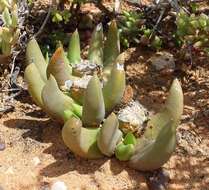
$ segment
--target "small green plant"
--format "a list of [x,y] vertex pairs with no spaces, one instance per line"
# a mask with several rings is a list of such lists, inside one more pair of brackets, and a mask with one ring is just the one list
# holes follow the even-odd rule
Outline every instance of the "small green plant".
[[142,15],[134,11],[129,12],[127,11],[123,11],[122,14],[121,18],[120,18],[118,23],[119,27],[120,34],[121,38],[120,37],[122,45],[127,48],[128,47],[130,47],[130,44],[138,44],[140,41],[140,37],[142,22]]
[[153,34],[152,30],[146,27],[145,23],[144,22],[143,14],[141,13],[137,13],[136,11],[132,11],[128,12],[129,11],[123,11],[121,17],[120,17],[118,22],[120,34],[120,38],[122,46],[126,48],[130,47],[132,45],[136,45],[141,44],[146,46],[151,47],[158,50],[159,49],[162,47],[162,40],[155,34]]
[[[28,89],[35,102],[52,117],[65,124],[62,130],[62,137],[64,142],[74,154],[90,159],[96,159],[105,156],[110,157],[114,155],[121,161],[128,161],[130,166],[138,170],[148,171],[157,169],[163,165],[170,157],[175,148],[176,138],[176,127],[178,126],[183,109],[183,95],[179,80],[174,80],[171,86],[170,92],[164,107],[160,113],[150,117],[144,133],[140,138],[136,136],[131,132],[125,133],[122,129],[121,123],[122,121],[115,112],[116,106],[120,104],[125,88],[125,72],[121,61],[119,37],[116,23],[114,20],[109,27],[107,38],[104,43],[103,31],[101,23],[97,26],[93,33],[88,54],[88,60],[82,60],[80,52],[80,43],[78,30],[76,30],[71,37],[67,52],[65,52],[62,46],[58,47],[47,65],[46,62],[35,39],[33,39],[28,43],[26,55],[28,65],[25,71],[25,78],[28,84]],[[131,118],[135,114],[133,111]]]
[[207,15],[203,14],[197,15],[193,14],[189,15],[184,11],[182,10],[177,16],[176,24],[177,26],[177,33],[176,33],[179,44],[184,45],[191,45],[195,48],[201,51],[203,51],[207,53],[209,53],[209,18]]
[[16,44],[19,38],[20,31],[18,28],[18,14],[17,5],[15,1],[8,1],[4,0],[0,6],[1,13],[1,17],[4,25],[0,26],[0,53],[6,56],[7,56],[11,55],[13,46]]
[[69,10],[66,10],[66,9],[62,11],[58,10],[53,10],[51,14],[52,14],[52,22],[58,23],[60,22],[64,22],[66,24],[68,23],[71,16],[71,12],[70,14]]

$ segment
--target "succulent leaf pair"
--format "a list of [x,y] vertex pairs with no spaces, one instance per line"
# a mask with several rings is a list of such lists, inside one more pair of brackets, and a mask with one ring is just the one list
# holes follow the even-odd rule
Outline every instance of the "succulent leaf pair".
[[62,136],[65,143],[73,153],[82,157],[90,159],[94,159],[102,157],[102,155],[97,146],[96,138],[99,131],[99,128],[88,128],[82,127],[82,123],[81,120],[74,117],[71,117],[65,124],[62,130]]
[[168,161],[174,150],[176,145],[176,128],[179,124],[181,115],[183,112],[183,95],[180,83],[176,78],[172,84],[165,106],[161,112],[151,117],[147,125],[147,128],[142,138],[138,140],[135,150],[134,155],[130,159],[130,166],[136,169],[144,171],[157,169],[161,166]]
[[[62,73],[59,73],[60,69],[59,64],[65,68],[63,75],[70,70],[64,62],[64,59],[58,60],[57,61],[57,57],[53,57],[48,65],[47,64],[35,39],[32,39],[28,44],[26,52],[26,60],[28,64],[25,71],[25,78],[28,84],[28,89],[35,102],[43,109],[53,117],[61,121],[65,120],[66,116],[65,111],[67,110],[71,111],[80,118],[82,111],[82,107],[76,104],[73,99],[63,93],[59,88],[58,83],[62,84]],[[63,58],[62,49],[58,49],[55,55],[59,54],[59,58]],[[51,69],[51,64],[57,64],[59,69],[55,70]],[[61,79],[57,81],[56,79]]]
[[[120,53],[120,44],[118,28],[117,29],[116,21],[113,20],[110,25],[109,28],[107,38],[105,42],[104,41],[103,29],[102,24],[98,24],[93,32],[89,49],[88,54],[88,60],[89,60],[93,63],[100,65],[106,66],[113,63]],[[70,40],[68,51],[68,58],[71,64],[73,65],[79,63],[81,59],[80,52],[80,40],[79,35],[77,29],[73,34]]]

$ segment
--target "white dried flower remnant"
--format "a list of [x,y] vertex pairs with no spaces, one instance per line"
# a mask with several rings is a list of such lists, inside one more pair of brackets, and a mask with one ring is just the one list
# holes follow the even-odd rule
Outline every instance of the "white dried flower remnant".
[[73,84],[73,81],[72,80],[68,80],[66,82],[65,80],[65,85],[64,86],[66,90],[67,88],[68,92],[71,88]]
[[73,72],[74,74],[79,76],[79,75],[83,76],[81,75],[91,75],[95,73],[95,72],[99,74],[101,73],[102,67],[103,66],[94,63],[88,60],[81,60],[81,62],[77,64],[76,63],[73,67]]
[[125,108],[119,111],[118,116],[120,122],[120,126],[121,130],[126,133],[129,132],[134,132],[132,133],[143,130],[143,125],[148,119],[149,112],[148,112],[146,108],[137,101],[131,101]]
[[78,79],[74,81],[73,82],[73,87],[81,88],[86,89],[89,82],[92,77],[91,75],[84,75],[83,77]]

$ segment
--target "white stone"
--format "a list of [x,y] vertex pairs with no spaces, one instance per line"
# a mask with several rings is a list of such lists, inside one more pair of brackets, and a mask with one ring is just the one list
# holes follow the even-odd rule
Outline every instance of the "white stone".
[[36,166],[40,164],[41,162],[39,158],[38,157],[34,157],[33,160],[33,164]]
[[53,183],[51,187],[51,190],[68,190],[68,189],[64,182],[60,181],[56,181],[58,182]]
[[73,82],[73,86],[81,88],[85,88],[83,89],[87,88],[87,86],[89,82],[92,77],[93,76],[87,75],[82,76],[84,77],[77,79],[79,80],[74,80]]
[[8,174],[14,174],[14,172],[13,167],[9,167],[6,171],[5,173]]

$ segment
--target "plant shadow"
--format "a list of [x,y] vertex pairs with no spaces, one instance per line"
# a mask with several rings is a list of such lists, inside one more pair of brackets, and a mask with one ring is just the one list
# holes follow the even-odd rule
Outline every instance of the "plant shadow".
[[[50,119],[44,118],[39,117],[41,111],[34,111],[26,114],[31,116],[25,118],[17,119],[12,119],[4,121],[4,125],[9,128],[14,128],[22,131],[22,138],[25,139],[29,138],[34,140],[33,143],[50,143],[50,145],[41,152],[44,154],[49,154],[53,157],[55,161],[46,165],[46,166],[40,169],[39,175],[42,176],[52,178],[61,176],[66,174],[77,173],[80,175],[89,175],[94,178],[96,174],[102,175],[107,172],[111,175],[116,176],[122,172],[127,172],[130,178],[135,181],[138,186],[145,181],[143,175],[139,172],[133,170],[127,167],[125,163],[120,162],[113,158],[103,158],[95,160],[89,160],[78,157],[73,154],[65,145],[62,139],[61,134],[61,129],[62,125]],[[28,147],[30,150],[30,145]]]

